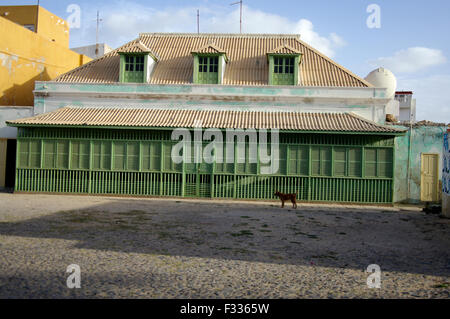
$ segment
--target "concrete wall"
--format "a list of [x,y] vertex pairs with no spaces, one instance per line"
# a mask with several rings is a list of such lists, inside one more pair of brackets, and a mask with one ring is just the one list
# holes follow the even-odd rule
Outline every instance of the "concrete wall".
[[[68,47],[52,41],[38,33],[37,34],[19,25],[4,18],[0,17],[0,58],[0,105],[8,105],[12,106],[23,105],[31,106],[34,104],[33,97],[33,90],[35,85],[35,81],[44,81],[52,79],[91,60],[89,57],[78,54],[68,49]],[[55,25],[59,20],[55,20]]]
[[17,138],[17,128],[13,127],[7,127],[5,121],[14,120],[22,118],[30,117],[34,115],[33,107],[18,107],[0,106],[0,138]]
[[[413,127],[411,143],[410,145],[410,136],[411,132],[408,127],[400,126],[394,126],[408,130],[407,135],[396,137],[396,143],[395,154],[396,158],[395,167],[395,181],[394,202],[401,202],[416,203],[420,202],[421,194],[420,188],[421,182],[421,157],[422,153],[434,153],[439,154],[439,158],[442,159],[442,146],[443,136],[448,127],[444,126],[423,126]],[[408,194],[408,161],[410,164],[410,175],[409,186],[410,190]],[[411,144],[411,156],[409,159],[409,148]],[[440,174],[439,179],[442,180],[442,174]]]
[[385,89],[363,88],[335,88],[272,86],[253,87],[221,85],[159,85],[122,83],[106,84],[78,84],[47,82],[37,82],[35,92],[35,113],[39,114],[55,110],[68,105],[90,107],[132,107],[214,109],[224,109],[266,111],[326,112],[353,112],[363,117],[378,123],[384,123],[386,114],[385,109],[389,100],[384,98]]
[[443,142],[444,146],[443,148],[442,181],[442,214],[445,216],[450,218],[450,146],[449,148],[450,142],[450,130],[446,130],[448,131],[444,135]]

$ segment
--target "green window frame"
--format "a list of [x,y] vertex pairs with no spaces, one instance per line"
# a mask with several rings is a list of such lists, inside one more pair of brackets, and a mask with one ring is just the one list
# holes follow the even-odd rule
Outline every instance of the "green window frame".
[[300,55],[288,55],[270,54],[269,57],[269,85],[298,85],[299,64],[300,60]]
[[41,140],[19,140],[18,144],[19,152],[18,166],[21,168],[41,168]]
[[175,144],[175,143],[166,142],[162,144],[163,151],[162,149],[163,158],[163,171],[166,172],[182,172],[183,168],[183,164],[181,163],[174,163],[172,160],[171,154],[172,148]]
[[148,55],[140,54],[120,54],[120,66],[121,70],[120,75],[120,82],[125,83],[144,83],[145,78]]
[[362,177],[362,152],[361,148],[335,147],[333,149],[333,176],[342,177]]
[[223,71],[225,66],[226,58],[225,54],[201,54],[193,53],[194,60],[193,71],[193,83],[198,84],[222,84],[222,77]]
[[71,141],[71,169],[89,169],[90,153],[90,145],[89,141],[83,141],[79,140],[81,141]]
[[[244,152],[239,152],[238,147],[234,148],[236,149],[236,173],[241,174],[257,174],[257,158],[251,158],[250,156],[250,152],[251,148],[250,143],[246,142],[245,147],[242,151]],[[257,145],[253,144],[253,149],[257,149]],[[257,155],[258,154],[254,154],[254,156]]]
[[215,56],[199,56],[198,69],[198,83],[203,84],[218,84],[219,70],[219,55]]
[[124,170],[139,171],[139,163],[140,151],[139,142],[114,142],[113,151],[114,170],[118,170],[120,171]]
[[289,175],[298,175],[307,176],[309,172],[309,145],[289,145],[289,156],[288,163]]
[[332,176],[332,162],[331,160],[332,156],[332,146],[311,146],[311,176]]
[[161,143],[159,142],[145,142],[141,144],[142,152],[142,170],[145,171],[160,171],[161,167]]
[[109,141],[92,141],[92,155],[93,159],[92,163],[93,169],[100,170],[111,170],[112,155],[111,157],[112,143]]
[[366,148],[365,151],[365,177],[388,178],[393,178],[393,148]]
[[69,140],[43,140],[43,168],[50,168],[67,169],[69,166]]

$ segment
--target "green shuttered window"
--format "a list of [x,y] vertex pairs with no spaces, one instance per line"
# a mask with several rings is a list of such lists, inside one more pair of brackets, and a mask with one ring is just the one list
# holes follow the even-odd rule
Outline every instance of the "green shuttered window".
[[43,140],[43,168],[58,168],[67,169],[68,167],[69,143],[69,141],[49,141]]
[[89,142],[87,141],[72,141],[71,144],[72,149],[71,150],[71,168],[74,169],[89,169],[89,159],[90,155]]
[[289,146],[289,175],[308,175],[309,161],[309,146],[291,145],[293,146]]
[[203,84],[218,84],[219,56],[199,56],[198,69],[198,83]]
[[142,145],[142,170],[147,171],[158,171],[160,170],[161,162],[161,144],[158,142],[143,142]]
[[19,167],[26,168],[41,168],[41,141],[37,140],[31,140],[27,141],[21,140],[19,143],[19,158],[18,163]]
[[311,158],[312,162],[311,165],[311,169],[312,175],[323,176],[331,176],[331,153],[332,147],[324,147],[312,146],[311,149]]
[[392,178],[393,174],[393,165],[392,160],[393,156],[392,154],[393,150],[389,148],[384,148],[374,149],[369,148],[365,150],[365,175],[368,177]]

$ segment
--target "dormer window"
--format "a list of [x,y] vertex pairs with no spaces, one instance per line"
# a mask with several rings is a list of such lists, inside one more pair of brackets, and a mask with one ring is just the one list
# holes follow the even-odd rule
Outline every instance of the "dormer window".
[[144,76],[145,56],[143,55],[124,55],[124,67],[123,82],[130,83],[144,83]]
[[120,56],[120,64],[119,81],[122,83],[146,83],[150,82],[150,76],[155,64],[159,59],[144,45],[140,42],[137,42],[128,47],[124,48],[118,52]]
[[268,53],[269,67],[269,85],[298,85],[299,81],[299,66],[301,58],[301,52],[287,46],[288,45],[283,45]]
[[218,84],[219,80],[218,70],[219,68],[219,56],[198,56],[198,83],[203,84]]
[[193,77],[193,83],[198,84],[222,84],[225,70],[225,65],[228,60],[224,51],[213,44],[209,44],[202,48],[192,52],[194,58]]

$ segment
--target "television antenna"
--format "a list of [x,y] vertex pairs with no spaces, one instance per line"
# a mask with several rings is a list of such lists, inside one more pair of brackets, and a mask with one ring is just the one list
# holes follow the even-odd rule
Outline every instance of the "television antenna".
[[100,18],[99,11],[97,10],[96,27],[96,47],[95,52],[96,58],[98,58],[99,48],[99,27],[101,21],[102,23],[103,19]]
[[197,9],[197,32],[199,35],[200,31],[200,11],[201,10]]
[[243,4],[243,0],[240,0],[240,1],[230,4],[231,6],[239,4],[240,6],[240,33],[242,33],[242,16]]

